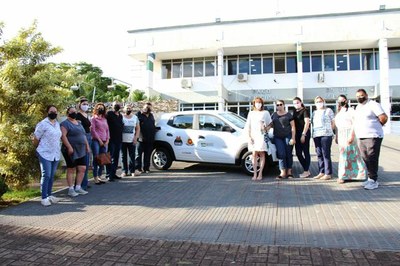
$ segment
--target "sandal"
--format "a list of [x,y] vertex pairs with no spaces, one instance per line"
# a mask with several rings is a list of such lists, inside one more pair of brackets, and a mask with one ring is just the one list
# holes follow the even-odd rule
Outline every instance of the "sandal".
[[293,178],[295,177],[291,174],[290,174],[286,177],[289,178]]
[[286,178],[281,176],[281,175],[279,175],[275,178],[279,180],[279,179],[283,179]]

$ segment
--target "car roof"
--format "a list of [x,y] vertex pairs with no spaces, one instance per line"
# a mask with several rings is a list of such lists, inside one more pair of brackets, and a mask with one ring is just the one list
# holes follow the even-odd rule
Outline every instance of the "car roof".
[[165,115],[172,115],[189,114],[217,114],[228,113],[232,113],[228,111],[206,110],[192,110],[190,111],[179,111],[167,113],[162,114]]

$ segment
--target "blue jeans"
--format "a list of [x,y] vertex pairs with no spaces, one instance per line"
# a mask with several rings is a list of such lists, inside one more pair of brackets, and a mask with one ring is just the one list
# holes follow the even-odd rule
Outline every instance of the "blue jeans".
[[110,141],[109,144],[109,150],[111,158],[111,164],[107,165],[106,167],[107,173],[107,177],[110,179],[114,179],[116,175],[116,172],[118,168],[119,157],[121,148],[122,142],[116,142]]
[[296,155],[299,161],[302,166],[304,171],[309,171],[310,164],[311,162],[310,149],[309,144],[310,146],[310,140],[311,136],[310,135],[310,131],[308,131],[305,137],[305,143],[301,143],[302,131],[302,130],[296,132],[296,142],[295,147]]
[[[86,168],[84,176],[81,184],[82,188],[86,190],[88,185],[88,172],[90,164],[90,151],[89,151],[86,156]],[[92,140],[91,133],[86,133],[86,137],[90,148],[92,145]]]
[[332,175],[332,165],[331,154],[332,136],[324,136],[320,137],[314,137],[314,141],[316,150],[317,158],[318,156],[318,161],[319,173],[323,173],[326,175]]
[[99,140],[92,140],[92,145],[93,163],[93,176],[96,177],[100,177],[102,174],[103,166],[99,166],[96,161],[95,158],[99,153],[103,153],[107,152],[107,148],[108,147],[104,146],[101,147],[98,141]]
[[[121,147],[122,153],[122,159],[123,167],[122,171],[126,174],[128,174],[128,172],[132,173],[132,175],[135,171],[135,162],[136,146],[132,142],[128,143],[123,142]],[[129,166],[128,163],[128,153],[129,155]]]
[[275,136],[274,138],[277,151],[277,156],[279,160],[279,166],[280,170],[289,169],[291,169],[293,164],[293,154],[292,156],[293,145],[289,145],[289,142],[292,136],[288,136],[284,138],[280,138]]
[[49,161],[41,157],[39,153],[37,153],[38,158],[39,158],[41,173],[41,195],[42,199],[44,199],[52,195],[52,190],[54,177],[58,166],[59,161],[53,160],[55,161]]

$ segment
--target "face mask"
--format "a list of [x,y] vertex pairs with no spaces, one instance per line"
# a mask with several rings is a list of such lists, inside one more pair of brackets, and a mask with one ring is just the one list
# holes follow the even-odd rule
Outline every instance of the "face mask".
[[118,104],[117,103],[114,107],[114,109],[116,112],[120,110],[120,105]]
[[146,107],[146,113],[151,113],[152,109],[148,107],[147,109]]
[[257,109],[261,109],[262,108],[262,104],[260,103],[255,103],[256,110]]
[[319,103],[321,102],[317,103],[316,102],[316,106],[318,109],[322,109],[324,107],[324,103]]
[[294,104],[295,109],[301,109],[302,108],[302,104],[300,103],[296,103],[298,104]]
[[128,115],[129,115],[133,112],[130,110],[125,113]]
[[346,102],[344,101],[340,102],[339,101],[339,106],[344,107],[346,104]]
[[69,113],[68,116],[69,117],[72,119],[76,119],[77,115],[77,113],[75,112],[71,113]]
[[103,115],[105,114],[105,110],[103,109],[98,109],[98,114]]
[[366,99],[365,97],[360,97],[358,98],[357,99],[358,103],[363,103],[367,100]]
[[80,109],[85,112],[88,110],[89,106],[87,105],[82,105],[81,104]]
[[49,113],[48,116],[49,119],[52,120],[56,119],[57,117],[57,113]]

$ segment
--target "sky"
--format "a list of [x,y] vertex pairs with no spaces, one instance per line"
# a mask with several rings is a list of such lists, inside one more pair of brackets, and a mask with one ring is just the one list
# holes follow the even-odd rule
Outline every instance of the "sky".
[[207,22],[214,22],[217,17],[223,21],[270,17],[355,11],[362,10],[378,10],[380,5],[386,5],[386,8],[400,8],[400,0],[304,0],[300,1],[292,0],[244,0],[240,1],[228,0],[203,0],[199,1],[185,0],[155,0],[149,1],[131,0],[1,0],[0,15],[0,21],[4,22],[3,39],[7,40],[15,36],[21,28],[28,28],[36,18],[38,25],[38,31],[42,33],[44,39],[54,46],[60,46],[64,51],[50,60],[54,62],[76,63],[81,62],[89,63],[102,69],[105,76],[121,80],[128,83],[132,83],[133,71],[133,63],[128,56],[129,38],[128,30]]

